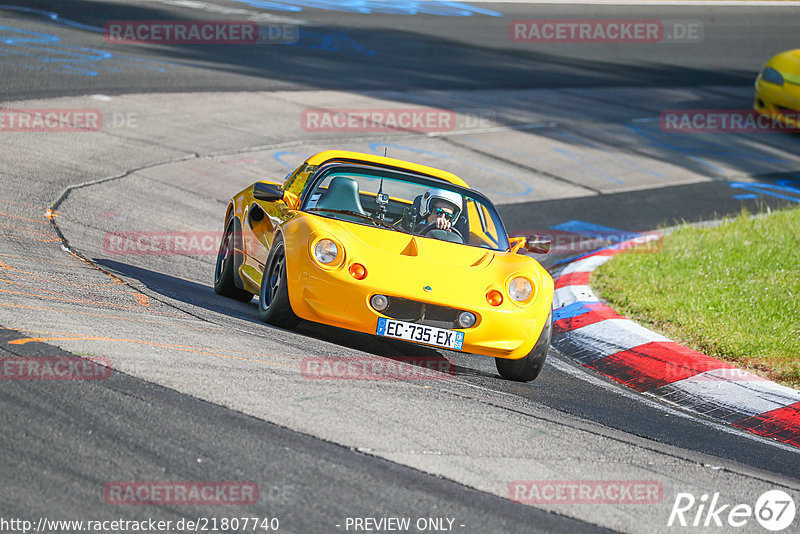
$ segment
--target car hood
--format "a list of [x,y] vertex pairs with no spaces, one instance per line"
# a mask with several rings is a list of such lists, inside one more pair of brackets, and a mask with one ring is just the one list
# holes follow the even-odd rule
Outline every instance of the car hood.
[[434,239],[427,237],[421,237],[387,229],[327,219],[321,224],[317,221],[312,238],[328,235],[341,242],[345,249],[348,261],[361,261],[369,268],[380,266],[400,274],[405,278],[445,279],[449,280],[472,278],[500,283],[509,275],[525,271],[538,282],[546,271],[532,257]]

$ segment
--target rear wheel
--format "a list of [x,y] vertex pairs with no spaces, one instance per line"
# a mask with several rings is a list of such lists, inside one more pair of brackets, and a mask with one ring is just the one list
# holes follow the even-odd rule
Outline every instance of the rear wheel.
[[495,358],[498,372],[504,378],[510,380],[526,382],[534,380],[539,374],[545,362],[551,339],[552,333],[552,309],[536,343],[533,348],[527,355],[520,359],[515,360],[511,359]]
[[259,297],[259,318],[264,322],[280,327],[289,329],[294,327],[299,322],[299,318],[294,314],[289,301],[286,265],[285,247],[282,236],[278,235],[275,239],[271,248],[262,280]]
[[234,270],[235,240],[234,226],[233,219],[230,219],[219,248],[215,269],[214,288],[215,292],[221,295],[241,301],[248,302],[253,298],[253,294],[236,286],[234,280]]

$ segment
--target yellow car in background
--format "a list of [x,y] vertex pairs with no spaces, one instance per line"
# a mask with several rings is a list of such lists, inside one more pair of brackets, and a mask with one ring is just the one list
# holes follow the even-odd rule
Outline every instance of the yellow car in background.
[[770,59],[759,74],[755,83],[755,90],[754,109],[758,112],[767,116],[775,118],[790,126],[800,128],[800,54],[800,49],[784,51]]
[[518,252],[524,247],[530,252],[547,253],[550,241],[540,236],[510,238],[492,202],[451,173],[405,161],[346,151],[327,151],[312,156],[286,178],[282,185],[262,180],[233,196],[225,216],[225,229],[216,264],[214,286],[216,293],[245,301],[259,295],[258,311],[262,321],[286,328],[294,327],[299,318],[375,335],[446,349],[495,357],[500,375],[511,380],[530,381],[537,377],[545,361],[551,338],[554,282],[549,274],[533,257]]

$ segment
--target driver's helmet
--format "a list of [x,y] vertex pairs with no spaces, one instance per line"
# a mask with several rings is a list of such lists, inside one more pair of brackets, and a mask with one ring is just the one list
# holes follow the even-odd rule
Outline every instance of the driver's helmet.
[[420,216],[423,218],[428,217],[433,208],[434,201],[443,201],[451,205],[453,209],[453,221],[457,220],[461,212],[462,200],[461,195],[455,192],[438,188],[429,188],[423,195],[420,204]]

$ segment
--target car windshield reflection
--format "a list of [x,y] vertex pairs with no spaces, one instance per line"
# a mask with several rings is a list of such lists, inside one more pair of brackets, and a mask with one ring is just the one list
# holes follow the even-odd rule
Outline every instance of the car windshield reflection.
[[412,177],[376,169],[347,169],[333,169],[315,182],[304,198],[303,210],[318,215],[358,224],[377,226],[391,230],[455,243],[504,251],[509,248],[507,236],[500,218],[491,202],[475,192],[443,181]]

